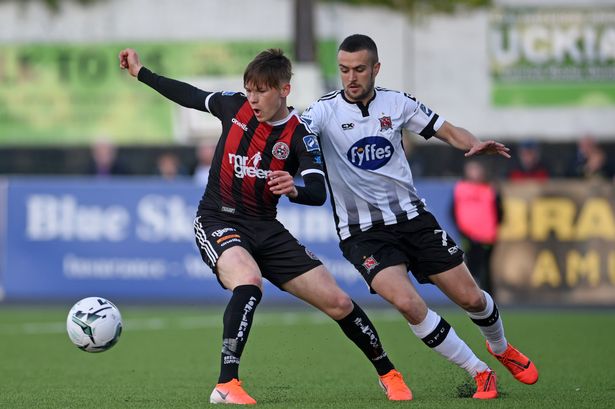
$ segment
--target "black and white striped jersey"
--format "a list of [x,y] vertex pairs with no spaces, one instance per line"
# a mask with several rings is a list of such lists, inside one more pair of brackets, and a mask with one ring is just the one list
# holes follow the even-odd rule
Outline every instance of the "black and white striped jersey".
[[434,135],[445,120],[410,94],[376,87],[374,96],[367,105],[351,102],[346,99],[342,90],[329,93],[311,105],[302,115],[302,120],[319,138],[339,237],[345,239],[378,224],[391,225],[417,216],[425,207],[415,188],[410,168],[402,146],[402,128],[406,129],[427,139]]

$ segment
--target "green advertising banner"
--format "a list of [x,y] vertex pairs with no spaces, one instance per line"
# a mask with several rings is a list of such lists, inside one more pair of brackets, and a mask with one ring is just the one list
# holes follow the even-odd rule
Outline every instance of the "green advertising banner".
[[615,105],[615,8],[587,8],[554,7],[550,8],[500,8],[493,11],[490,17],[488,40],[492,85],[491,99],[494,106],[604,106]]
[[[173,106],[147,87],[138,85],[128,73],[120,70],[117,56],[120,50],[129,46],[137,50],[143,63],[157,73],[175,78],[189,78],[242,75],[244,68],[254,56],[264,49],[275,47],[283,48],[292,59],[291,42],[269,41],[196,41],[192,42],[73,44],[0,44],[0,145],[86,145],[99,136],[107,136],[119,144],[164,144],[172,142]],[[318,54],[324,76],[330,78],[336,76],[335,53],[335,41],[319,41]]]

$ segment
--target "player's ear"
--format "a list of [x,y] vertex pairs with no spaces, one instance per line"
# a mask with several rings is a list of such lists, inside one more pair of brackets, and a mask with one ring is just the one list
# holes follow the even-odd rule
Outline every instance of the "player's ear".
[[280,89],[281,95],[281,97],[288,97],[288,94],[289,96],[291,90],[291,86],[290,83],[286,83],[282,85]]
[[378,62],[374,65],[373,72],[374,78],[377,74],[378,75],[381,64],[382,63]]

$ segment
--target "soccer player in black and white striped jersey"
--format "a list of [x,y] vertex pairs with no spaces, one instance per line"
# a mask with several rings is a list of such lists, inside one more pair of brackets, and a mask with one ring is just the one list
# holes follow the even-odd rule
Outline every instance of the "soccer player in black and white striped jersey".
[[434,283],[453,301],[466,311],[486,338],[488,350],[521,382],[531,385],[537,381],[538,373],[534,364],[524,355],[507,342],[498,309],[490,295],[478,287],[463,261],[463,253],[429,211],[415,188],[411,172],[402,147],[402,128],[407,129],[428,139],[434,136],[465,152],[466,157],[481,154],[496,154],[509,158],[508,148],[495,141],[482,142],[465,129],[452,125],[410,94],[375,87],[375,79],[380,68],[376,43],[366,35],[355,34],[346,38],[338,49],[338,62],[343,89],[326,95],[309,107],[302,116],[303,121],[319,138],[341,248],[345,257],[358,269],[372,290],[394,305],[407,320],[412,331],[430,347],[465,370],[476,380],[477,388],[474,398],[492,399],[498,396],[495,373],[479,359],[446,321],[427,306],[414,287],[407,274],[410,270],[420,283]]
[[[412,400],[412,394],[381,345],[377,331],[363,310],[338,286],[333,277],[314,254],[297,241],[276,218],[276,207],[281,195],[287,195],[293,202],[311,205],[322,205],[326,199],[326,194],[320,149],[315,136],[309,133],[294,109],[286,105],[292,71],[290,60],[278,49],[264,50],[248,65],[244,73],[245,95],[239,92],[207,92],[185,83],[155,74],[142,65],[136,52],[130,48],[119,53],[120,67],[166,97],[183,106],[211,113],[222,121],[222,132],[213,159],[206,190],[200,203],[194,225],[197,245],[204,261],[210,266],[222,287],[233,292],[223,315],[223,336],[219,379],[210,396],[210,403],[235,404],[256,404],[255,400],[243,388],[239,379],[240,358],[247,342],[254,315],[262,296],[263,278],[319,309],[336,321],[344,333],[368,358],[379,376],[379,381],[389,400]],[[294,174],[302,174],[305,187],[294,186]]]

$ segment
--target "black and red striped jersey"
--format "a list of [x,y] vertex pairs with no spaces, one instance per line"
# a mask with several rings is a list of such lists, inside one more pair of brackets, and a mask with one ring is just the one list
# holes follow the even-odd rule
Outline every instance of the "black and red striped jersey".
[[267,183],[267,177],[273,170],[284,170],[295,176],[299,171],[302,176],[312,173],[324,174],[322,170],[320,149],[316,137],[308,131],[300,120],[298,114],[291,108],[288,117],[276,122],[258,122],[244,94],[236,92],[216,92],[208,95],[205,101],[206,109],[222,121],[222,133],[215,152],[205,193],[199,205],[199,210],[211,210],[263,219],[274,219],[276,215],[276,207],[279,197],[270,192]]
[[318,174],[324,178],[322,167],[320,146],[315,135],[309,132],[294,109],[290,108],[288,117],[275,122],[259,122],[249,104],[245,95],[239,92],[207,92],[185,83],[158,75],[143,67],[138,74],[138,79],[156,90],[168,98],[186,107],[208,112],[219,118],[222,124],[222,133],[216,148],[209,175],[207,187],[199,205],[198,212],[213,211],[260,219],[276,219],[276,207],[279,197],[270,192],[267,183],[267,177],[274,170],[284,170],[294,176],[298,173],[303,177],[312,174]]

